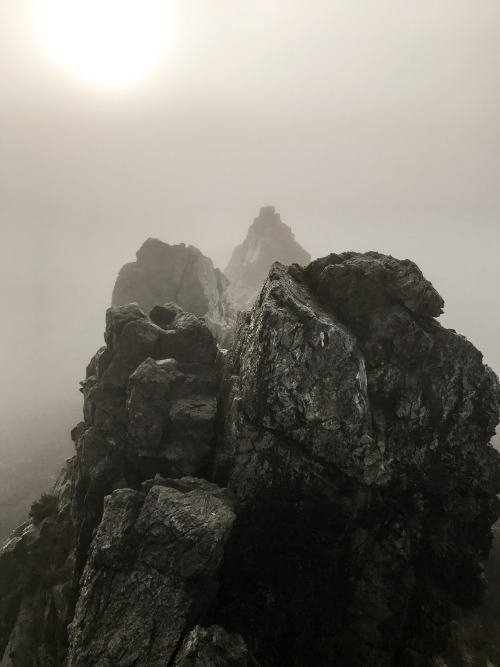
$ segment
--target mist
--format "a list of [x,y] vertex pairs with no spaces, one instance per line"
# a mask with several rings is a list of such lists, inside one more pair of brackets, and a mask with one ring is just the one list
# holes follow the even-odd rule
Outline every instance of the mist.
[[500,372],[498,287],[500,238],[500,89],[498,85],[500,5],[488,0],[472,4],[444,0],[407,6],[397,2],[283,2],[170,2],[174,39],[162,68],[142,84],[123,90],[109,90],[81,83],[46,55],[38,42],[33,0],[2,3],[0,20],[4,37],[0,41],[0,155],[1,303],[5,321],[0,333],[1,375],[0,460],[10,476],[42,458],[51,446],[61,462],[73,453],[68,431],[81,417],[79,386],[89,359],[102,343],[105,313],[119,268],[133,259],[145,238],[156,237],[170,244],[183,242],[197,246],[222,269],[262,205],[274,205],[301,245],[314,257],[347,250],[374,250],[415,261],[446,301],[441,323],[465,335],[482,351],[486,362]]

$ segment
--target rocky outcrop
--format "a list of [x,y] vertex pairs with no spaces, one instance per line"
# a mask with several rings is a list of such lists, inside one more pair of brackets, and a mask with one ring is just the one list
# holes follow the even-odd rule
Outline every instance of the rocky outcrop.
[[229,298],[239,310],[243,310],[251,308],[264,282],[273,263],[277,261],[286,265],[294,263],[301,265],[309,264],[311,256],[296,241],[290,227],[283,223],[273,206],[267,206],[260,209],[259,217],[255,218],[248,231],[245,241],[235,248],[228,265],[225,270],[225,274],[230,282],[227,294]]
[[344,253],[317,260],[304,269],[274,265],[252,313],[241,317],[234,347],[226,357],[220,401],[220,439],[215,458],[215,479],[238,497],[238,520],[228,544],[215,620],[231,632],[241,632],[262,665],[432,665],[432,656],[444,647],[454,607],[477,605],[483,590],[480,562],[486,560],[491,544],[490,526],[499,514],[499,454],[488,444],[499,417],[499,391],[497,377],[482,362],[481,355],[466,339],[436,323],[444,302],[413,263],[377,254]]
[[[0,553],[0,665],[62,665],[66,659],[68,623],[73,619],[70,664],[140,664],[156,664],[152,658],[160,652],[177,650],[183,638],[199,621],[216,588],[216,570],[234,517],[229,502],[215,485],[189,477],[177,483],[159,478],[143,487],[143,482],[160,474],[170,477],[207,476],[212,454],[216,404],[216,343],[205,323],[172,303],[153,309],[150,318],[135,305],[109,309],[106,318],[105,346],[91,359],[82,388],[84,395],[84,421],[73,430],[76,452],[57,484],[34,508],[32,520],[18,529]],[[125,629],[146,621],[144,608],[139,605],[150,606],[149,624],[141,636],[141,645],[125,644]],[[138,586],[135,610],[127,607],[125,597]],[[171,610],[171,622],[165,619],[164,607],[168,599]],[[121,648],[116,646],[118,627],[122,628]],[[123,586],[118,592],[112,584]]]
[[137,261],[125,264],[120,271],[115,284],[112,296],[112,306],[122,306],[135,302],[145,312],[151,311],[155,306],[173,302],[186,311],[204,319],[207,325],[220,344],[224,346],[228,345],[235,320],[235,312],[225,296],[228,281],[221,271],[214,268],[212,261],[201,253],[197,248],[183,244],[173,246],[156,239],[149,238],[136,253]]
[[71,516],[71,504],[73,493],[74,461],[70,461],[48,494],[44,494],[34,506],[36,510],[27,522],[14,531],[0,552],[0,664],[4,667],[27,667],[33,665],[63,665],[67,642],[67,625],[71,618],[72,591],[71,587],[74,568],[74,523]]
[[257,663],[249,652],[241,635],[229,634],[219,626],[211,626],[207,628],[197,627],[187,636],[174,662],[174,667],[229,667],[259,667]]
[[77,452],[53,488],[32,507],[31,520],[19,528],[0,552],[0,657],[2,667],[204,665],[211,667],[339,666],[344,667],[430,667],[444,653],[456,609],[478,605],[484,589],[481,566],[491,547],[491,526],[500,514],[500,454],[489,444],[499,417],[500,392],[497,377],[482,362],[481,354],[463,337],[437,323],[444,301],[413,263],[374,253],[346,253],[317,260],[304,268],[274,264],[251,312],[240,313],[234,346],[221,352],[205,322],[172,303],[155,306],[149,316],[134,304],[108,309],[104,345],[90,362],[83,384],[84,420],[72,432]]
[[119,489],[106,499],[103,517],[92,544],[81,583],[81,592],[70,631],[70,646],[68,667],[133,665],[150,667],[167,665],[178,649],[179,638],[192,628],[192,618],[201,618],[216,591],[215,583],[225,544],[235,518],[229,502],[221,489],[205,481],[189,478],[179,480],[156,480],[146,494],[128,489]]
[[77,575],[83,570],[92,534],[101,515],[104,496],[121,487],[138,488],[141,482],[159,473],[165,476],[204,475],[210,458],[216,409],[215,398],[215,361],[217,346],[205,323],[172,304],[152,310],[152,316],[158,325],[135,305],[109,309],[106,318],[105,346],[99,350],[88,366],[86,379],[83,383],[85,421],[73,430],[77,453],[74,518],[80,527],[77,536]]

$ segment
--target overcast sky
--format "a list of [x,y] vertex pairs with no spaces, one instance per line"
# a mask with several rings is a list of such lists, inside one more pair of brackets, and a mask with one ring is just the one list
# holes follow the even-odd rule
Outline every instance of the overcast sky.
[[500,233],[500,2],[496,0],[251,0],[165,0],[169,10],[168,49],[151,77],[125,89],[93,85],[75,76],[45,48],[40,37],[39,11],[45,0],[0,0],[0,268],[3,323],[0,336],[0,423],[50,410],[61,404],[77,415],[80,404],[77,384],[91,355],[101,345],[105,312],[118,270],[150,235],[169,243],[190,242],[224,265],[230,248],[240,242],[262,205],[274,205],[301,244],[315,257],[346,250],[374,250],[415,260],[446,301],[443,324],[465,334],[484,354],[487,362],[500,372],[500,305],[498,301]]

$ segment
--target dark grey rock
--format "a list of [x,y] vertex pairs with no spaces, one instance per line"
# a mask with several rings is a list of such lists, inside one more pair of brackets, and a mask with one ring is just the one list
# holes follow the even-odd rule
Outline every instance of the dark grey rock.
[[217,344],[204,322],[175,306],[168,306],[160,313],[173,312],[173,318],[168,325],[158,326],[134,304],[108,309],[106,320],[106,348],[99,351],[87,370],[87,377],[83,384],[85,421],[74,435],[77,452],[77,472],[74,516],[80,528],[77,535],[77,578],[82,572],[93,531],[101,518],[103,498],[115,489],[123,487],[138,488],[142,481],[159,473],[170,476],[203,473],[212,447],[213,424],[215,417],[215,363]]
[[237,634],[229,634],[219,626],[211,626],[207,628],[196,626],[185,639],[181,648],[174,661],[174,667],[258,667],[258,664],[249,653],[243,638]]
[[70,619],[70,610],[72,599],[71,583],[74,565],[74,536],[70,510],[73,491],[74,458],[66,466],[45,498],[55,501],[56,509],[36,524],[31,520],[16,529],[0,551],[0,664],[4,667],[30,667],[34,665],[63,665],[67,641],[66,626]]
[[43,507],[35,514],[39,518],[20,527],[0,553],[0,655],[4,655],[2,665],[20,664],[62,665],[67,648],[66,627],[73,615],[81,575],[87,562],[90,544],[102,516],[104,497],[121,488],[140,489],[142,482],[158,473],[171,476],[204,473],[211,455],[216,407],[215,360],[218,347],[205,323],[176,307],[167,307],[174,313],[167,326],[164,310],[160,309],[160,327],[135,305],[109,309],[106,318],[105,346],[98,351],[87,367],[87,376],[82,385],[84,397],[84,420],[72,432],[77,455],[49,494],[46,512]]
[[[227,345],[230,340],[235,321],[235,312],[224,294],[229,283],[220,271],[214,268],[211,260],[194,247],[183,244],[172,246],[157,239],[149,238],[137,252],[137,262],[126,264],[120,271],[112,294],[112,306],[121,306],[134,302],[138,304],[143,311],[148,312],[158,306],[173,303],[198,317],[203,317],[210,330],[221,345]],[[162,326],[158,320],[158,311],[154,309],[153,320]],[[164,322],[165,312],[162,317]]]
[[350,321],[365,321],[376,312],[386,310],[392,302],[405,306],[409,311],[418,316],[429,317],[437,317],[443,312],[444,302],[429,281],[426,280],[417,265],[409,260],[397,260],[392,257],[374,252],[362,254],[350,252],[339,255],[333,254],[312,262],[306,272],[313,286],[325,303],[334,304],[337,313]]
[[222,559],[223,549],[235,518],[227,498],[221,500],[219,488],[213,493],[214,486],[202,480],[187,480],[190,488],[183,491],[164,485],[152,485],[146,496],[130,489],[119,489],[107,498],[102,520],[92,544],[83,577],[80,596],[70,630],[69,666],[99,665],[116,667],[130,665],[153,667],[168,664],[190,624],[200,618],[216,593],[216,575]]
[[310,263],[311,257],[296,241],[290,227],[283,223],[273,206],[261,207],[259,215],[253,222],[248,231],[245,241],[240,245],[236,247],[225,270],[225,274],[230,282],[227,292],[228,297],[241,311],[251,308],[264,282],[273,263],[280,262],[286,265],[294,263],[304,265]]
[[441,327],[433,318],[444,306],[441,298],[413,263],[373,253],[347,253],[318,260],[304,269],[274,265],[252,312],[240,317],[234,346],[221,362],[220,439],[215,458],[215,479],[238,495],[239,517],[227,548],[215,621],[233,632],[240,632],[261,664],[432,665],[432,657],[445,645],[455,605],[477,605],[483,590],[480,562],[486,560],[491,544],[491,525],[499,514],[499,455],[489,444],[499,417],[499,380],[482,362],[481,355],[465,338]]
[[[32,508],[31,519],[17,529],[0,553],[0,665],[65,667],[68,647],[67,628],[71,621],[70,665],[256,665],[338,665],[342,667],[430,667],[444,650],[456,608],[476,606],[484,589],[482,565],[491,547],[491,526],[500,513],[499,454],[488,444],[499,418],[499,381],[467,339],[441,327],[436,321],[444,302],[414,264],[375,253],[344,253],[315,261],[307,267],[274,265],[251,313],[240,313],[234,347],[220,351],[204,320],[182,310],[175,300],[154,306],[149,317],[134,303],[107,311],[105,344],[91,360],[83,383],[84,419],[72,432],[77,453],[50,492]],[[163,266],[164,250],[154,243],[139,258],[153,268]],[[274,211],[263,211],[264,231]]]
[[213,443],[214,426],[216,414],[216,377],[214,366],[183,365],[170,358],[158,361],[147,358],[130,377],[127,392],[127,406],[129,421],[128,433],[129,447],[135,451],[139,457],[152,457],[164,459],[163,470],[170,475],[180,476],[191,475],[206,468]]

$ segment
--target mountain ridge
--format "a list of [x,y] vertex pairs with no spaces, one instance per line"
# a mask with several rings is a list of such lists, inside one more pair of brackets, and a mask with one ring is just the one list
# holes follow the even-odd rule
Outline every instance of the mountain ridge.
[[18,528],[0,552],[0,649],[3,665],[132,665],[185,667],[205,655],[210,667],[302,665],[432,665],[446,647],[456,607],[479,604],[484,588],[479,565],[491,550],[491,524],[499,517],[500,456],[489,444],[499,418],[499,382],[471,343],[436,322],[444,301],[414,263],[373,252],[332,254],[302,268],[274,263],[251,311],[239,313],[233,346],[225,352],[216,343],[205,322],[173,303],[155,307],[148,316],[135,303],[107,309],[105,343],[89,363],[83,384],[85,418],[72,432],[76,452],[51,490],[33,506],[30,520]]

